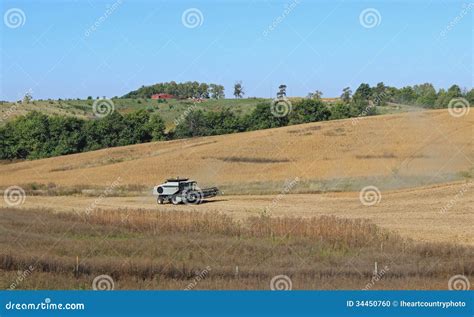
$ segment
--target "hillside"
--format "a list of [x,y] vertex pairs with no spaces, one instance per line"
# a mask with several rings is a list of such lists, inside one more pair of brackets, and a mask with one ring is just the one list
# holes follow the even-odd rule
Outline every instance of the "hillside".
[[[175,126],[174,121],[191,110],[216,111],[220,111],[228,109],[239,115],[243,115],[249,113],[255,108],[257,104],[264,102],[270,102],[270,99],[260,98],[226,99],[205,99],[200,102],[193,103],[193,100],[181,100],[171,99],[159,102],[159,101],[147,98],[113,98],[114,109],[122,114],[128,113],[137,110],[144,109],[152,113],[158,113],[164,120],[167,128],[170,129]],[[68,99],[66,100],[36,100],[26,103],[0,102],[0,126],[17,117],[33,111],[37,111],[49,115],[55,115],[70,116],[85,119],[89,119],[94,118],[93,107],[94,100],[80,99]],[[386,105],[377,109],[380,114],[390,114],[423,110],[419,107],[392,103]],[[330,106],[337,98],[323,98],[324,102]],[[302,98],[290,98],[294,102]]]
[[459,118],[451,117],[446,109],[306,124],[237,134],[134,145],[66,156],[0,165],[0,186],[20,185],[29,188],[31,183],[69,188],[76,186],[104,188],[119,178],[121,185],[147,189],[167,178],[179,175],[194,178],[203,186],[218,185],[228,194],[242,194],[276,193],[281,191],[285,181],[300,179],[293,192],[344,191],[358,191],[364,186],[373,185],[383,189],[403,188],[463,179],[471,176],[474,158],[473,135],[474,112]]
[[[258,98],[234,99],[223,99],[219,100],[211,99],[206,99],[201,102],[195,103],[189,100],[177,100],[173,99],[160,102],[156,100],[140,98],[135,99],[129,98],[114,98],[112,101],[114,105],[114,109],[122,114],[137,110],[144,109],[153,113],[157,113],[164,119],[168,128],[175,126],[173,121],[178,118],[190,108],[211,111],[217,111],[225,109],[229,109],[238,114],[245,114],[253,110],[258,103],[268,101],[268,99]],[[85,100],[70,99],[66,100],[44,100],[40,101],[36,100],[27,104],[6,102],[0,103],[0,125],[18,116],[27,114],[32,111],[38,111],[50,115],[59,115],[72,116],[84,119],[89,119],[94,117],[93,110],[93,104],[94,100]]]

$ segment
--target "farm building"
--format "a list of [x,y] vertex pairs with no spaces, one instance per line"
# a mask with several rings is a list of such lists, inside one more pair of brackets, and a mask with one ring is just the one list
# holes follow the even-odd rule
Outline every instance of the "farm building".
[[151,97],[151,99],[171,99],[176,98],[173,95],[164,93],[159,93],[161,94],[153,94]]

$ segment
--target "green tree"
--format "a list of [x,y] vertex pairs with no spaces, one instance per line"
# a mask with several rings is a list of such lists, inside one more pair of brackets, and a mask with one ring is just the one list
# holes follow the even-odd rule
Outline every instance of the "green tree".
[[315,122],[319,121],[328,120],[331,115],[331,113],[327,107],[322,101],[321,99],[303,99],[294,105],[293,110],[290,114],[290,124],[297,124],[311,122]]
[[245,93],[244,94],[242,83],[241,81],[234,83],[234,94],[235,98],[242,98]]
[[150,131],[147,124],[149,123],[150,117],[149,113],[146,110],[142,109],[137,111],[126,114],[123,118],[123,124],[126,128],[120,133],[121,144],[134,144],[138,143],[149,142],[152,138]]
[[352,93],[352,89],[351,91],[350,87],[346,87],[343,89],[343,93],[341,94],[341,98],[343,102],[348,103],[351,101]]
[[288,116],[278,117],[273,114],[271,110],[271,105],[267,103],[259,103],[256,107],[251,113],[244,118],[243,123],[247,130],[255,130],[272,128],[285,126],[289,123]]
[[201,136],[209,135],[209,133],[205,117],[203,111],[199,110],[194,110],[189,112],[185,118],[181,123],[176,126],[174,133],[177,138],[181,138]]
[[309,93],[307,97],[307,98],[312,99],[321,99],[323,94],[321,91],[317,90],[313,92],[311,92]]
[[331,120],[348,118],[352,116],[352,111],[349,103],[341,102],[337,102],[331,109],[331,114],[330,118]]
[[415,103],[416,99],[416,95],[412,87],[408,86],[401,88],[398,92],[395,99],[396,102],[404,104],[411,104]]
[[277,93],[277,97],[278,99],[285,98],[286,96],[286,92],[287,86],[284,84],[282,84],[278,87],[279,91]]
[[435,89],[431,83],[426,83],[419,85],[414,85],[413,90],[416,96],[416,104],[424,106],[424,107],[433,108],[435,105],[437,97],[437,94]]
[[29,104],[32,99],[32,97],[31,93],[28,92],[24,95],[22,103],[27,104]]
[[465,97],[468,102],[472,105],[474,105],[474,88],[470,89],[466,94]]
[[379,82],[372,90],[372,100],[376,107],[377,106],[383,106],[386,104],[387,98],[387,94],[386,87],[383,82]]
[[371,98],[372,94],[372,91],[369,85],[365,83],[362,83],[357,89],[354,94],[353,97],[353,99],[360,101],[367,101]]
[[164,140],[166,136],[165,131],[165,124],[162,118],[157,114],[153,114],[150,118],[149,122],[147,124],[147,129],[149,132],[153,141],[155,141]]
[[244,129],[239,119],[230,109],[225,109],[217,112],[209,112],[205,113],[205,117],[208,135],[216,135],[225,134],[243,131]]
[[54,156],[63,155],[81,152],[84,150],[85,144],[85,137],[82,130],[84,124],[84,120],[72,117],[59,116],[49,117],[49,139],[47,143],[48,152],[48,156]]
[[221,85],[214,84],[210,84],[210,90],[211,98],[216,99],[220,99],[225,98],[224,89],[225,88]]
[[16,143],[12,149],[15,157],[23,159],[35,159],[49,156],[49,153],[47,145],[50,139],[49,124],[48,116],[39,112],[34,111],[24,116],[19,118],[6,127],[11,128],[15,136],[14,140]]
[[436,101],[435,102],[435,106],[433,107],[440,109],[438,108],[443,108],[447,107],[450,99],[445,89],[440,89],[438,92]]
[[458,98],[462,97],[462,92],[459,86],[457,85],[452,85],[449,89],[448,88],[447,95],[450,100],[454,98]]

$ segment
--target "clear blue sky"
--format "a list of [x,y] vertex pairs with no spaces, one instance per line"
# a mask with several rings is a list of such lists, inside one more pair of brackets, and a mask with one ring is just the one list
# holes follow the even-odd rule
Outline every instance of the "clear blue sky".
[[[323,91],[325,97],[338,96],[344,86],[349,86],[354,90],[362,81],[373,85],[380,81],[398,87],[431,81],[437,88],[446,88],[455,83],[468,88],[473,87],[473,7],[462,1],[310,1],[306,0],[272,1],[134,1],[127,0],[93,1],[19,1],[1,0],[1,10],[3,19],[1,27],[1,100],[18,100],[26,91],[31,91],[34,98],[84,98],[88,96],[120,96],[143,85],[174,80],[178,82],[191,80],[219,83],[225,85],[227,97],[232,97],[233,82],[242,80],[247,96],[273,97],[279,84],[284,82],[288,87],[288,96],[301,96],[315,90]],[[182,20],[183,11],[196,7],[202,14],[202,18],[194,28],[185,27]],[[7,11],[12,8],[21,10],[20,21],[8,21]],[[360,20],[362,10],[374,7],[364,24]],[[376,20],[369,20],[372,11]],[[91,30],[95,22],[97,27]]]

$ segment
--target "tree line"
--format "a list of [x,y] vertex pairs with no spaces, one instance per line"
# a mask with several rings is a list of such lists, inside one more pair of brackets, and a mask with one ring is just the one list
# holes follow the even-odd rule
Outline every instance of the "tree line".
[[158,94],[163,93],[170,94],[179,99],[196,98],[211,99],[221,99],[225,97],[224,86],[217,84],[200,83],[196,81],[191,82],[177,83],[174,81],[161,83],[148,86],[143,86],[136,90],[129,92],[121,98],[150,98],[154,94]]
[[165,139],[165,125],[162,119],[156,114],[150,115],[146,110],[139,110],[132,113],[123,115],[115,111],[103,118],[92,120],[85,120],[73,117],[59,116],[49,116],[36,111],[17,118],[0,128],[0,159],[35,159],[89,151],[110,147],[127,145]]
[[[387,102],[391,102],[395,103],[420,106],[433,109],[446,108],[451,100],[455,98],[465,98],[470,104],[474,103],[474,89],[466,90],[461,89],[458,85],[453,85],[446,90],[442,88],[437,91],[431,83],[425,83],[417,85],[398,88],[384,85],[381,81],[376,86],[372,87],[365,83],[361,84],[354,95],[358,92],[377,106],[383,105]],[[345,87],[340,99],[346,102],[351,99],[352,93],[349,87]]]

